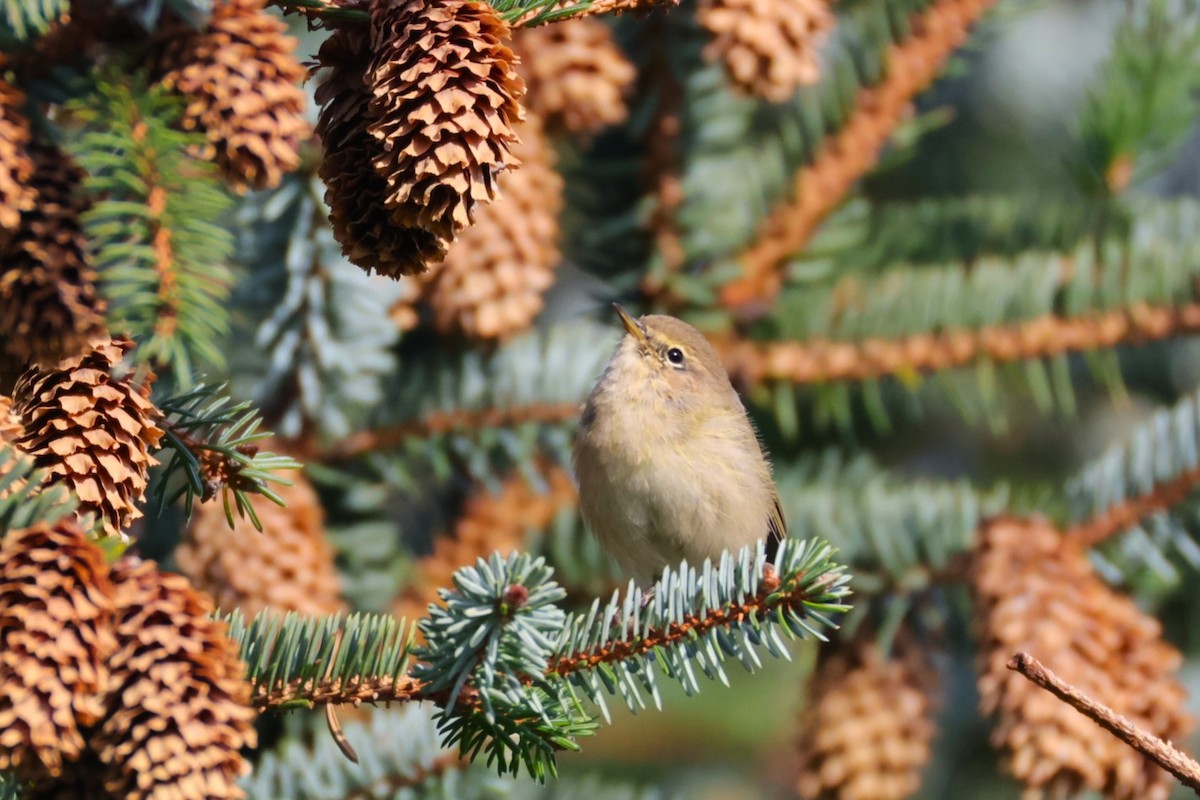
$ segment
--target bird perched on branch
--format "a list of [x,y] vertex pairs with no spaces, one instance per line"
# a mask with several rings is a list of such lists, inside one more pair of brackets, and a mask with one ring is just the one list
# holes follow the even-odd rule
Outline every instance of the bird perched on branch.
[[724,549],[736,550],[766,537],[771,559],[786,529],[770,466],[745,409],[713,347],[696,328],[671,316],[651,315],[634,320],[619,304],[616,308],[626,331],[586,401],[573,452],[583,518],[598,540],[628,574],[644,584],[656,580],[665,566],[675,567],[683,559],[698,567],[706,557],[716,561]]

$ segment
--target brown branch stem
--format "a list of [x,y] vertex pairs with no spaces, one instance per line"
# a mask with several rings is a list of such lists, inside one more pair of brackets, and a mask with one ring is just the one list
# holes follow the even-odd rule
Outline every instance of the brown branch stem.
[[1089,697],[1072,685],[1064,681],[1028,653],[1018,652],[1006,665],[1077,710],[1120,739],[1138,752],[1175,776],[1179,781],[1200,796],[1200,764],[1169,743],[1145,731],[1102,703]]
[[1087,549],[1131,527],[1147,516],[1170,508],[1185,499],[1200,483],[1200,467],[1186,471],[1174,479],[1156,485],[1146,494],[1128,499],[1091,518],[1075,524],[1064,532],[1064,538],[1075,541]]
[[720,300],[727,309],[763,308],[782,287],[782,266],[790,256],[802,248],[823,218],[837,207],[856,181],[874,167],[884,146],[905,115],[912,99],[934,82],[953,52],[966,41],[971,27],[995,0],[937,0],[926,10],[912,16],[911,35],[906,41],[889,46],[884,57],[887,75],[879,85],[860,89],[854,110],[840,130],[827,136],[814,160],[796,172],[788,198],[779,204],[762,225],[755,242],[734,258],[742,266],[742,275],[721,288]]
[[252,704],[257,710],[262,711],[299,702],[306,702],[315,705],[353,705],[419,701],[432,699],[422,694],[424,684],[410,675],[404,674],[394,679],[390,676],[372,677],[344,685],[340,680],[304,681],[269,689],[260,687],[253,696]]
[[824,340],[763,342],[729,339],[714,341],[732,377],[742,385],[756,385],[765,381],[780,381],[802,384],[866,380],[902,374],[927,373],[964,366],[981,359],[999,363],[1048,358],[1067,353],[1148,343],[1200,332],[1200,303],[1192,302],[1179,306],[1152,306],[1140,303],[1128,308],[1087,314],[1070,318],[1049,314],[1022,321],[972,330],[952,330],[937,334],[921,333],[895,339],[871,338],[860,341],[840,341]]
[[580,407],[579,402],[534,404],[507,408],[497,408],[436,412],[384,428],[361,432],[344,439],[323,455],[327,458],[338,460],[351,459],[365,453],[399,447],[409,438],[437,435],[459,430],[469,430],[490,427],[506,427],[532,422],[550,424],[570,421],[579,415]]

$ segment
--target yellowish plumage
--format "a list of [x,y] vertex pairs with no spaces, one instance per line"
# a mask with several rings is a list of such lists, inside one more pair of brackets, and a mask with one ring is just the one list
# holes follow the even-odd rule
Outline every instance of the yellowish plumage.
[[635,321],[617,307],[627,330],[587,400],[575,444],[574,461],[584,519],[601,544],[631,576],[644,583],[657,579],[664,566],[675,566],[683,559],[698,567],[706,557],[716,560],[724,549],[736,549],[769,536],[774,545],[786,531],[769,465],[746,411],[714,349],[700,332],[683,321],[668,316],[650,315]]

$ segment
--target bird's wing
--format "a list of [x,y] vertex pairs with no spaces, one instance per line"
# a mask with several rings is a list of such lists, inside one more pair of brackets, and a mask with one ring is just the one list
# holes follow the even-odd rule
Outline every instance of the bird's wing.
[[786,524],[777,492],[772,491],[773,504],[768,516],[767,525],[768,529],[766,547],[767,560],[774,564],[781,540],[787,536]]

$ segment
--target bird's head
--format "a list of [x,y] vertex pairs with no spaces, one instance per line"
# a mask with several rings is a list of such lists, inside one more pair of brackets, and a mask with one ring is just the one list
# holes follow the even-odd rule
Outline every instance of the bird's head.
[[618,346],[610,364],[615,377],[635,400],[639,397],[658,398],[677,408],[729,404],[731,396],[736,397],[725,369],[716,351],[702,333],[689,324],[673,317],[661,315],[647,315],[635,320],[620,305],[614,305],[627,332]]

